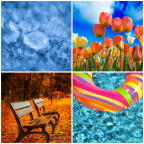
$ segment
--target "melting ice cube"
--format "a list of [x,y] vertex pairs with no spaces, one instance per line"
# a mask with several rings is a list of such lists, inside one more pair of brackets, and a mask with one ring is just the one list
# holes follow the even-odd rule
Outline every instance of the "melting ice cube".
[[36,50],[42,49],[48,47],[49,47],[49,40],[48,36],[44,33],[40,31],[36,31],[34,32],[29,33],[25,35],[24,36],[24,40],[23,40],[25,44],[29,45],[30,47]]

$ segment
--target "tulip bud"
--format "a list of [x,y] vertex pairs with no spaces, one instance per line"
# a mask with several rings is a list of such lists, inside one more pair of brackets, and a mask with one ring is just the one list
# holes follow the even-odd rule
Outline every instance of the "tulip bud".
[[110,26],[112,19],[112,17],[110,13],[105,12],[101,12],[99,19],[100,24],[102,24],[104,26]]
[[122,20],[118,17],[116,18],[114,18],[111,23],[112,29],[113,31],[117,33],[121,32],[123,27],[122,22]]
[[127,33],[131,31],[133,27],[133,23],[131,18],[129,17],[124,16],[122,20],[123,26],[123,32],[126,32]]
[[107,38],[104,39],[104,46],[107,48],[109,48],[113,46],[113,39],[107,37]]
[[143,34],[143,26],[137,26],[135,29],[135,33],[137,38],[139,39]]
[[128,53],[127,53],[129,58],[132,58],[133,48],[134,47],[128,49]]
[[91,43],[90,49],[91,53],[96,54],[102,49],[102,45],[101,44],[97,42],[92,42],[94,43]]
[[83,48],[87,45],[88,41],[86,37],[76,37],[74,41],[75,47],[78,48]]
[[88,58],[90,54],[88,50],[86,49],[82,49],[80,53],[80,56],[86,59]]
[[99,24],[95,24],[94,27],[94,32],[95,36],[99,37],[103,37],[105,34],[105,27],[103,25]]
[[74,54],[79,55],[81,50],[80,48],[73,48],[73,54],[76,55]]
[[134,46],[133,48],[132,57],[133,55],[133,60],[136,62],[141,60],[142,58],[142,54],[140,48],[138,46]]
[[115,35],[114,39],[114,43],[118,48],[122,49],[124,45],[123,40],[123,36],[117,35]]
[[124,43],[124,54],[126,54],[127,53],[129,49],[129,45]]

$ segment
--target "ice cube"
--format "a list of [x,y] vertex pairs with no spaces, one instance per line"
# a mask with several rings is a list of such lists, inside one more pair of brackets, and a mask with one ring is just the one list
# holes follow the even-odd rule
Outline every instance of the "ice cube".
[[16,24],[12,21],[9,22],[9,27],[11,31],[18,31],[18,28]]
[[4,41],[8,44],[10,44],[12,42],[17,42],[18,36],[19,38],[20,32],[18,31],[10,31],[9,33],[5,34],[3,38],[4,38]]
[[24,33],[26,33],[32,31],[31,28],[30,22],[29,24],[26,20],[24,20],[22,21],[18,24],[19,28],[21,28]]
[[12,19],[16,22],[20,22],[23,18],[23,13],[21,13],[20,9],[9,9],[12,11],[11,16]]
[[42,49],[48,47],[49,47],[49,40],[48,36],[44,33],[40,31],[34,31],[36,32],[32,32],[25,35],[24,36],[23,42],[32,48],[36,50]]

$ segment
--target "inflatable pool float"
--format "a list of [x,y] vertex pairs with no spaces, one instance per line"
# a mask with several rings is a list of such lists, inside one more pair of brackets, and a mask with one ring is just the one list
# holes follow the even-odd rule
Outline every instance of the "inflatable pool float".
[[119,111],[125,109],[129,107],[136,102],[141,98],[142,98],[142,93],[143,87],[142,89],[143,83],[143,74],[141,73],[126,73],[126,78],[124,84],[117,88],[112,90],[108,90],[100,88],[95,85],[93,80],[92,77],[93,73],[74,73],[73,78],[73,91],[74,95],[79,102],[89,108],[94,109],[99,111],[103,111],[114,112]]

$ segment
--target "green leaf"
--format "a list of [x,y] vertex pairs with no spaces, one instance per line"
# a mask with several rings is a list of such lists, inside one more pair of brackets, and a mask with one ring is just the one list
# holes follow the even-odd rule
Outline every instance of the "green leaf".
[[112,70],[116,70],[118,57],[116,57],[114,61],[112,66]]
[[111,50],[110,50],[107,57],[103,66],[102,71],[106,71],[108,68],[108,61],[110,56]]
[[92,70],[96,70],[96,62],[94,58],[92,58]]
[[143,62],[140,64],[139,71],[142,71],[143,69]]
[[125,56],[123,60],[123,71],[126,71],[127,69],[127,57]]

